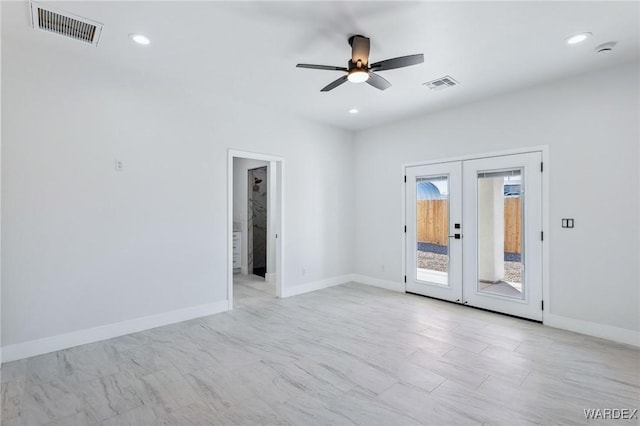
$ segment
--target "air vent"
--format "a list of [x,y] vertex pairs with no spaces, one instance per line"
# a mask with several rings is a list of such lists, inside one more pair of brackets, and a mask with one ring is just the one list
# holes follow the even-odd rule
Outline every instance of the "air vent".
[[444,89],[458,85],[459,83],[450,76],[444,76],[444,77],[431,81],[424,83],[429,89],[437,91],[444,90]]
[[32,24],[33,28],[58,34],[96,46],[98,42],[103,26],[102,24],[93,21],[51,8],[47,5],[31,2],[31,10]]

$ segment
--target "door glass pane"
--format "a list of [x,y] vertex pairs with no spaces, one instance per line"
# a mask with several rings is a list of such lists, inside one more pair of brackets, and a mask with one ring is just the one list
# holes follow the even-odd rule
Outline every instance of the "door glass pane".
[[482,172],[478,173],[478,260],[478,291],[514,298],[522,299],[524,292],[522,255],[523,257],[523,194],[522,169],[507,170]]
[[417,266],[416,277],[418,281],[434,283],[449,286],[449,237],[449,176],[437,176],[435,177],[417,177],[416,182],[416,204],[417,208],[416,215]]

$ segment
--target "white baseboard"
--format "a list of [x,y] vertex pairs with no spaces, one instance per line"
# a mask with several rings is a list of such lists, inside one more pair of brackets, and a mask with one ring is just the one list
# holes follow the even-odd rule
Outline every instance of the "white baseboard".
[[323,289],[330,287],[347,283],[353,281],[353,275],[349,274],[346,275],[338,276],[318,281],[311,282],[287,288],[282,289],[282,297],[284,298],[311,292]]
[[548,326],[562,329],[617,342],[635,346],[640,346],[640,331],[632,330],[608,325],[570,318],[553,314],[545,314],[543,323]]
[[385,289],[398,292],[405,293],[404,283],[387,280],[380,279],[358,274],[352,274],[352,280],[356,282]]
[[15,344],[2,347],[3,362],[8,362],[95,342],[171,324],[205,316],[211,315],[229,310],[229,304],[227,300],[196,306],[160,314],[148,316],[87,329],[80,330],[69,333]]
[[275,282],[276,273],[266,273],[265,276],[265,281],[268,282]]
[[[232,309],[228,300],[213,303],[106,325],[55,336],[10,345],[0,348],[0,362],[8,362],[120,336],[227,311]],[[552,314],[545,314],[544,324],[548,326],[563,329],[634,346],[640,347],[640,332],[632,330],[570,318]],[[348,274],[327,279],[303,284],[289,288],[283,288],[283,298],[306,293],[354,281],[360,283],[398,292],[404,292],[404,283],[379,279],[358,274]]]
[[[605,339],[634,346],[640,346],[640,332],[632,330],[570,318],[552,314],[545,314],[543,323],[548,326],[575,332],[591,336]],[[352,281],[393,291],[404,292],[404,283],[380,279],[358,274],[352,274]]]

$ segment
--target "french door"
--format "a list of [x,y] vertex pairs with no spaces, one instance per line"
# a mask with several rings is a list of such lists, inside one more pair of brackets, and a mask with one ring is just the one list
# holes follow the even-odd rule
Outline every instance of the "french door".
[[460,238],[456,239],[455,234],[461,236],[462,210],[462,162],[452,162],[424,166],[407,168],[406,197],[408,205],[406,210],[407,220],[407,270],[406,291],[456,302],[462,302],[462,246]]
[[406,168],[406,291],[535,320],[542,320],[542,218],[541,153],[536,152],[410,167]]

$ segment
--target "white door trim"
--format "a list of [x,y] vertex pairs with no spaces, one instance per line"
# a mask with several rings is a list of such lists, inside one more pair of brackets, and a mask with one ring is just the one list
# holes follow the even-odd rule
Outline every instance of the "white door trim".
[[233,246],[233,158],[242,158],[265,161],[269,163],[268,215],[267,236],[268,241],[267,254],[267,262],[269,266],[270,256],[275,256],[275,273],[269,271],[275,279],[277,297],[282,297],[282,292],[284,276],[283,272],[284,258],[284,248],[282,243],[284,232],[284,158],[268,154],[228,149],[228,162],[227,179],[228,183],[227,194],[227,298],[229,310],[233,310],[233,260],[232,256]]
[[[549,145],[542,145],[538,146],[481,153],[464,155],[453,157],[426,160],[402,163],[400,168],[401,174],[399,181],[400,182],[402,210],[402,222],[397,229],[404,229],[407,219],[405,188],[405,178],[408,167],[469,160],[534,152],[541,152],[544,166],[544,170],[542,174],[542,224],[545,237],[542,243],[542,298],[544,302],[544,307],[542,319],[543,323],[547,323],[546,316],[550,311],[552,304],[550,293],[549,254],[549,238],[548,238],[550,226],[549,213],[549,175],[551,170],[549,156]],[[401,242],[401,247],[403,271],[403,275],[407,276],[406,261],[406,241],[407,237],[404,233]],[[402,283],[405,277],[400,277]]]
[[530,147],[517,149],[513,149],[489,152],[464,155],[439,159],[434,159],[402,163],[401,166],[402,170],[408,167],[420,166],[425,165],[443,163],[478,159],[503,156],[507,156],[515,154],[521,154],[535,152],[543,152],[543,161],[544,159],[544,154],[549,149],[548,145],[542,145],[540,146]]

